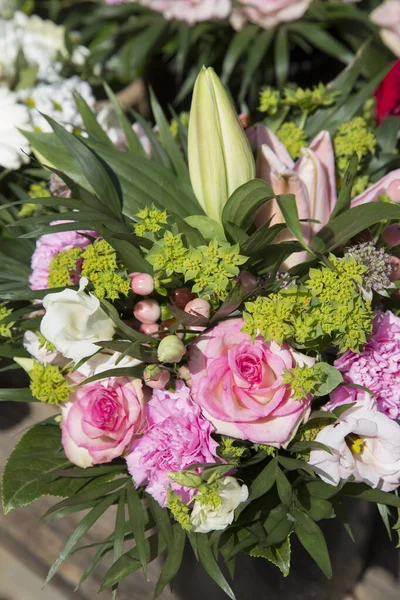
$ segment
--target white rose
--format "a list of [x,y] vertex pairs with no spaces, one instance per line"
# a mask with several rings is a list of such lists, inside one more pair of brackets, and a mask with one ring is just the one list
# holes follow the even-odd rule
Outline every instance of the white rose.
[[309,463],[313,466],[322,480],[331,485],[338,485],[341,480],[345,480],[352,476],[356,482],[363,482],[373,488],[389,491],[396,489],[400,483],[400,425],[378,410],[375,401],[366,393],[364,399],[358,402],[341,416],[334,424],[325,427],[317,434],[316,441],[324,444],[331,449],[332,455],[323,450],[313,450],[310,455]]
[[111,340],[114,334],[114,324],[101,307],[98,298],[91,294],[87,294],[83,291],[89,281],[85,278],[81,278],[80,282],[79,291],[66,289],[59,293],[49,294],[44,297],[43,304],[46,312],[42,320],[40,330],[43,336],[50,341],[63,356],[73,359],[75,363],[85,357],[90,356],[99,350],[99,346],[95,346],[95,342]]
[[247,500],[248,496],[248,489],[246,485],[241,486],[234,477],[227,476],[217,481],[219,489],[218,494],[222,503],[216,508],[212,508],[196,500],[194,504],[190,519],[193,528],[193,532],[200,533],[206,533],[216,530],[222,530],[232,523],[234,516],[234,511],[239,504]]

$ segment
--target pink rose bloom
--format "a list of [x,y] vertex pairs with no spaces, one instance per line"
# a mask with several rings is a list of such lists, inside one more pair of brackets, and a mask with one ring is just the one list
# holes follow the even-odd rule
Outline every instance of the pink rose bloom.
[[275,342],[265,342],[260,335],[252,344],[250,336],[241,331],[244,324],[243,319],[232,319],[221,323],[205,335],[198,338],[191,346],[189,367],[192,385],[192,398],[202,407],[204,416],[215,426],[217,433],[278,447],[287,442],[307,411],[311,398],[302,401],[292,398],[292,390],[281,382],[284,372],[298,364],[314,365],[315,360],[292,350],[287,344],[279,345]]
[[138,3],[151,9],[162,13],[167,20],[174,19],[184,21],[190,25],[200,22],[227,18],[231,11],[231,0],[138,0]]
[[249,21],[254,23],[265,29],[269,29],[283,22],[288,22],[293,21],[302,17],[308,8],[312,0],[240,0],[241,5],[233,10],[231,20],[232,24],[235,29],[240,29]]
[[[65,231],[67,232],[52,233],[41,236],[37,241],[35,250],[32,256],[31,263],[32,272],[29,279],[31,290],[40,290],[48,288],[48,282],[49,270],[52,260],[59,252],[71,249],[77,247],[84,248],[90,244],[90,240],[83,236],[78,231]],[[93,237],[97,237],[97,233],[93,231],[82,231],[84,233]],[[54,221],[52,225],[60,224],[63,221]]]
[[[376,398],[378,409],[389,417],[396,420],[400,419],[400,319],[391,312],[379,312],[374,320],[373,333],[363,350],[357,354],[348,350],[334,363],[336,368],[344,374],[344,381],[364,386],[374,393]],[[331,393],[329,406],[333,407],[342,403],[358,400],[360,390],[348,388],[347,394],[342,387]],[[350,394],[353,399],[348,400]]]
[[400,0],[386,0],[370,13],[370,20],[375,24],[381,28],[380,33],[382,40],[393,53],[395,56],[400,57]]
[[[142,432],[145,423],[144,398],[141,380],[125,377],[111,378],[81,386],[71,395],[70,400],[62,409],[62,444],[66,455],[69,460],[80,467],[85,468],[97,464],[109,462],[129,451],[132,439]],[[82,376],[73,373],[72,378],[78,381],[82,380]]]
[[177,382],[175,392],[169,392],[165,390],[155,390],[150,401],[147,406],[147,423],[148,427],[140,439],[134,440],[131,452],[126,458],[128,469],[133,478],[136,487],[146,485],[146,491],[153,496],[161,506],[165,506],[168,487],[171,486],[173,490],[181,495],[183,501],[187,502],[194,494],[194,490],[184,487],[169,479],[168,473],[179,471],[197,463],[214,463],[218,461],[216,453],[217,443],[211,438],[212,428],[209,422],[202,417],[200,409],[192,400],[190,396],[190,390],[181,382]]

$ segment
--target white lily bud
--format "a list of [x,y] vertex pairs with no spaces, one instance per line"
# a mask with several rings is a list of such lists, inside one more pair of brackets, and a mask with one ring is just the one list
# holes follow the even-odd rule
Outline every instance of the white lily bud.
[[220,222],[223,208],[232,193],[239,187],[248,181],[255,178],[255,162],[249,142],[232,104],[221,82],[212,68],[203,68],[198,75],[194,88],[189,123],[188,152],[189,168],[191,181],[194,192],[201,206],[209,217]]

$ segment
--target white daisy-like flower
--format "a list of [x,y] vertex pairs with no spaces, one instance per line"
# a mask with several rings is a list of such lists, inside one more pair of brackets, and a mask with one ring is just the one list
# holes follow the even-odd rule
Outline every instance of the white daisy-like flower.
[[27,130],[31,129],[29,112],[26,107],[18,103],[16,95],[5,88],[0,88],[0,166],[9,169],[16,169],[20,168],[22,164],[29,162],[29,158],[30,148],[29,143],[18,129],[19,128]]

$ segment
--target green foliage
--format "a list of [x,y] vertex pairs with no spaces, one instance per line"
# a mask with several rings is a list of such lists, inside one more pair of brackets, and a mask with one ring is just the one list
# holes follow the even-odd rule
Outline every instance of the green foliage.
[[30,389],[33,396],[42,402],[57,405],[63,402],[66,402],[73,391],[62,372],[57,366],[49,364],[45,365],[35,361],[32,369],[29,374],[31,378]]
[[301,151],[303,147],[307,146],[307,136],[306,132],[302,129],[298,127],[292,122],[286,122],[277,130],[277,135],[279,139],[284,145],[293,159],[298,159],[301,155]]

